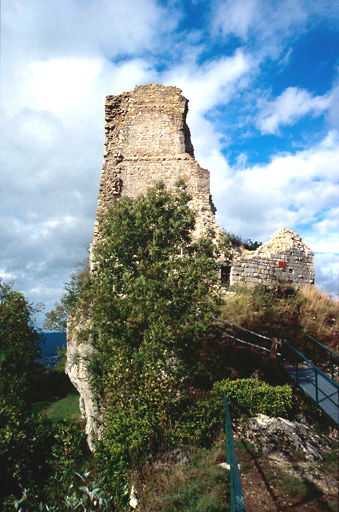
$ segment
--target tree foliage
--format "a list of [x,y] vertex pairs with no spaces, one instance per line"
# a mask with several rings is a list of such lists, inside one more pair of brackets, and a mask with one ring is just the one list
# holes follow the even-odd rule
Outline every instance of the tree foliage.
[[45,321],[43,326],[45,329],[66,332],[68,315],[71,313],[75,306],[89,271],[87,260],[85,263],[79,264],[80,269],[72,274],[69,282],[65,284],[65,291],[61,298],[60,303],[56,303],[54,309],[46,313]]
[[[183,185],[179,183],[176,194],[171,194],[160,184],[146,194],[133,200],[123,198],[114,204],[100,221],[100,240],[94,251],[94,268],[78,299],[77,308],[89,315],[91,325],[89,334],[97,351],[90,365],[93,384],[104,405],[105,415],[103,448],[106,454],[101,453],[100,460],[137,460],[169,440],[171,429],[175,424],[181,398],[187,387],[208,371],[207,347],[211,340],[212,318],[218,312],[218,249],[211,236],[197,240],[191,240],[195,224],[195,216],[188,204],[190,197]],[[229,247],[225,241],[225,253]]]
[[34,385],[34,380],[33,376],[42,367],[38,360],[40,353],[40,347],[39,336],[32,323],[32,316],[34,313],[34,309],[32,305],[28,303],[23,294],[12,290],[10,285],[0,280],[0,399],[8,402],[14,403],[18,401],[28,402],[32,400],[32,396]]
[[227,233],[227,235],[233,247],[243,247],[247,250],[254,251],[259,248],[262,244],[262,242],[254,241],[250,239],[244,239],[240,236],[233,233]]

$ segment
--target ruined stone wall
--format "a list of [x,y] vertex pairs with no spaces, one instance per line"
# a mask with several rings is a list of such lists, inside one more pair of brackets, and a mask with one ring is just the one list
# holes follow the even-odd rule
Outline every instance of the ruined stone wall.
[[196,211],[196,236],[201,236],[208,227],[213,227],[220,237],[224,234],[214,219],[215,209],[210,196],[210,175],[208,170],[201,168],[194,158],[194,152],[186,119],[188,108],[188,102],[181,94],[181,90],[175,87],[165,86],[157,84],[149,84],[136,87],[133,91],[115,96],[107,96],[105,108],[105,126],[104,159],[98,201],[97,216],[94,239],[94,244],[98,235],[98,216],[112,201],[124,196],[132,198],[144,193],[157,182],[163,181],[169,190],[173,190],[178,179],[183,179],[192,197],[191,206]]
[[[178,179],[184,180],[192,197],[190,204],[196,215],[196,228],[194,236],[202,236],[208,228],[213,228],[216,234],[215,241],[221,240],[225,232],[217,225],[214,217],[215,209],[210,196],[210,178],[209,171],[200,167],[194,157],[194,153],[186,120],[188,102],[181,94],[181,90],[175,87],[168,87],[157,84],[150,84],[136,87],[133,91],[115,96],[107,96],[105,111],[105,128],[104,159],[98,201],[97,216],[94,234],[93,245],[98,239],[98,222],[100,215],[113,202],[125,196],[132,198],[144,193],[157,182],[163,181],[169,190],[173,190]],[[230,284],[243,284],[249,286],[262,283],[273,284],[282,281],[297,285],[314,283],[313,254],[302,242],[299,236],[288,230],[284,229],[276,232],[270,241],[251,254],[242,255],[233,262],[230,272]],[[90,326],[90,319],[77,312],[67,325],[67,360],[66,371],[81,396],[80,402],[82,415],[86,420],[86,429],[89,445],[92,450],[95,441],[100,435],[99,425],[101,416],[99,400],[95,395],[90,385],[88,373],[88,359],[94,349],[90,339],[86,340],[79,336],[80,331]],[[90,249],[90,260],[93,253]]]
[[281,228],[273,234],[269,242],[260,247],[255,251],[238,258],[233,263],[231,267],[230,278],[230,284],[237,285],[245,285],[251,287],[260,284],[275,285],[281,283],[289,284],[295,286],[309,285],[314,284],[314,272],[313,253],[302,241],[299,235],[286,228]]

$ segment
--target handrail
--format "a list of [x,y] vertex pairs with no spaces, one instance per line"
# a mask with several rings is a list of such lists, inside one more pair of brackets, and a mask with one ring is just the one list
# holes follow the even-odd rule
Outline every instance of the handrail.
[[245,328],[238,326],[237,325],[226,321],[215,317],[212,319],[226,324],[237,328],[246,332],[248,332],[254,335],[270,341],[273,339],[255,332]]
[[332,355],[333,355],[338,358],[339,358],[339,354],[338,354],[327,347],[312,337],[304,331],[303,330],[303,334],[309,338],[314,342],[316,343],[327,351]]
[[224,397],[225,424],[226,440],[226,452],[227,462],[230,467],[230,483],[231,505],[231,512],[245,512],[245,508],[238,465],[234,442],[233,436],[231,419],[227,399],[225,394]]
[[225,336],[239,342],[253,347],[258,348],[262,350],[267,352],[271,352],[271,350],[266,348],[267,347],[262,347],[262,346],[251,343],[244,340],[242,340],[230,334],[224,334],[224,336]]
[[291,344],[287,342],[288,341],[284,339],[281,341],[285,344],[296,353],[304,360],[314,368],[324,377],[337,387],[339,390],[339,385],[330,377],[314,364],[301,353],[296,349]]
[[241,330],[242,331],[247,332],[257,337],[262,338],[269,341],[273,344],[273,339],[260,334],[245,328],[236,325],[227,321],[214,317],[213,316],[213,320],[220,322],[229,326],[233,328],[233,334],[231,334],[225,333],[224,336],[233,339],[234,343],[236,341],[270,353],[272,352],[272,346],[270,349],[261,345],[258,345],[242,339],[236,337],[235,333],[235,329]]
[[[338,420],[328,408],[323,405],[320,405],[321,402],[328,401],[333,404],[336,408],[338,414],[339,386],[336,382],[309,360],[286,340],[282,340],[283,344],[288,346],[288,348],[296,354],[296,359],[294,364],[295,370],[295,379],[293,375],[292,378],[296,383],[322,410],[330,419],[333,422],[338,426]],[[303,371],[302,379],[299,378],[299,368],[298,357],[309,365],[315,379],[308,377]],[[326,392],[324,388],[319,386],[319,375],[320,375],[329,382],[333,389],[330,393]],[[311,394],[303,384],[306,382],[310,383],[313,387],[315,392],[315,398]],[[336,400],[332,399],[336,395],[338,395]],[[319,392],[321,393],[322,397],[319,397]]]

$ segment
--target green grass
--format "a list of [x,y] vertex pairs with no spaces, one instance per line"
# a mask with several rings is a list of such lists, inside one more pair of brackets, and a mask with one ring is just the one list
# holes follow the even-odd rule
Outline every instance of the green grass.
[[229,510],[229,472],[216,464],[220,461],[225,459],[225,442],[220,440],[210,449],[193,448],[188,450],[188,461],[170,465],[160,470],[149,469],[144,473],[141,486],[143,490],[139,505],[141,511],[154,512],[224,512]]
[[69,416],[76,419],[80,416],[79,401],[79,394],[74,392],[70,394],[64,398],[53,403],[45,410],[48,418],[54,421],[59,421],[64,419]]

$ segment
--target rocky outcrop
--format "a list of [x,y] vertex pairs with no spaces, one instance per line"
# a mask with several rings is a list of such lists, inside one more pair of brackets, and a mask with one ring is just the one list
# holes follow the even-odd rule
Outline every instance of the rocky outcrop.
[[86,431],[88,444],[92,451],[94,448],[94,442],[99,436],[100,432],[98,427],[100,420],[100,411],[98,401],[92,388],[88,368],[89,362],[95,351],[90,336],[85,336],[82,334],[88,330],[90,322],[81,315],[68,319],[67,330],[67,359],[65,371],[68,376],[80,395],[79,404],[82,417],[86,422],[85,431]]
[[338,483],[336,478],[330,472],[324,471],[326,464],[325,455],[334,452],[338,449],[338,442],[330,437],[315,434],[308,426],[303,423],[280,418],[271,418],[265,415],[260,414],[252,418],[239,420],[234,424],[235,430],[235,436],[238,441],[247,440],[250,444],[251,456],[268,457],[274,475],[279,468],[284,475],[288,475],[297,481],[313,484],[324,492],[334,496],[337,494]]
[[304,455],[305,459],[309,461],[322,461],[325,453],[331,452],[333,448],[333,441],[328,437],[315,435],[308,426],[299,422],[295,422],[282,418],[271,418],[262,414],[258,415],[240,423],[237,429],[238,434],[248,441],[253,444],[260,453],[277,456],[278,455],[287,457],[293,452],[298,452]]

